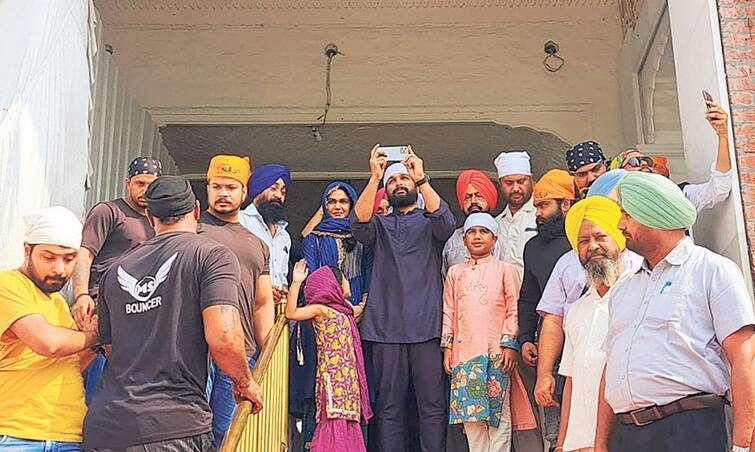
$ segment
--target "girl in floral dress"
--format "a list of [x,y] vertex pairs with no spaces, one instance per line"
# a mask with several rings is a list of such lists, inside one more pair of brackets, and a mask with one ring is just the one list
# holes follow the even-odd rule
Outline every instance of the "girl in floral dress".
[[356,324],[353,305],[347,299],[350,295],[349,283],[337,267],[321,266],[310,275],[304,288],[304,295],[307,305],[298,309],[296,303],[301,286],[308,273],[306,262],[302,259],[294,267],[292,284],[289,291],[286,315],[290,320],[312,320],[317,348],[316,392],[316,426],[310,449],[314,452],[366,452],[360,422],[366,423],[372,417],[359,333]]
[[450,424],[463,423],[471,452],[508,452],[511,447],[512,428],[522,430],[535,428],[535,419],[522,382],[516,370],[519,351],[517,309],[520,284],[518,274],[514,267],[491,256],[491,251],[496,241],[497,225],[493,217],[486,213],[474,213],[468,217],[464,225],[464,242],[471,256],[466,262],[452,266],[449,270],[445,281],[442,338],[441,343],[444,353],[444,368],[451,377],[451,397],[449,419]]

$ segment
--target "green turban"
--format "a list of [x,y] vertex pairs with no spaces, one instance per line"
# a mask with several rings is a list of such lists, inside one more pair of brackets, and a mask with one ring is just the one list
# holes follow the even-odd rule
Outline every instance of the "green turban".
[[681,189],[672,181],[661,175],[635,171],[628,174],[618,185],[618,194],[621,207],[635,220],[646,227],[663,230],[687,229],[693,225],[696,219],[697,212],[695,207],[685,196]]

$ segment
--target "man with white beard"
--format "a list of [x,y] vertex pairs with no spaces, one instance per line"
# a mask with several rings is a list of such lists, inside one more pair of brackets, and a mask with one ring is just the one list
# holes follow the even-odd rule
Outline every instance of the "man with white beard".
[[606,353],[601,348],[608,328],[608,297],[610,290],[625,270],[620,254],[625,249],[626,239],[618,228],[621,212],[618,204],[606,197],[592,196],[574,205],[566,216],[565,225],[567,237],[586,272],[588,289],[574,304],[568,312],[564,320],[565,342],[559,373],[566,377],[561,408],[561,422],[556,451],[592,451],[596,429],[599,386]]

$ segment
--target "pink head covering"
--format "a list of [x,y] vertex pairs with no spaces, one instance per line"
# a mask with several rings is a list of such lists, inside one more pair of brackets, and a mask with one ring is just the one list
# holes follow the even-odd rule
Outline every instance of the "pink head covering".
[[385,188],[380,188],[377,192],[375,198],[373,208],[373,215],[376,215],[379,209],[382,200],[387,200],[387,196]]
[[361,340],[352,305],[345,297],[341,285],[336,279],[332,270],[327,266],[322,266],[310,274],[306,281],[304,289],[304,296],[307,304],[319,304],[324,305],[348,317],[355,351],[358,377],[360,388],[360,400],[362,408],[361,412],[366,423],[373,415],[370,403]]

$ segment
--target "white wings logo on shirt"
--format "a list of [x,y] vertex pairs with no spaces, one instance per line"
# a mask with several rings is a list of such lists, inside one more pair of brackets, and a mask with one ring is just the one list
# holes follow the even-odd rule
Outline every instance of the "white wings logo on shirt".
[[122,289],[131,295],[135,300],[143,302],[150,299],[160,284],[166,280],[169,274],[172,265],[178,254],[174,253],[171,257],[166,260],[160,267],[154,277],[149,275],[144,277],[140,280],[138,280],[127,272],[120,265],[117,271],[118,281]]

